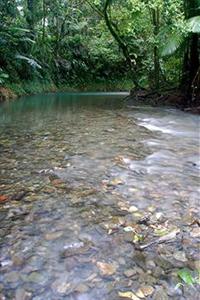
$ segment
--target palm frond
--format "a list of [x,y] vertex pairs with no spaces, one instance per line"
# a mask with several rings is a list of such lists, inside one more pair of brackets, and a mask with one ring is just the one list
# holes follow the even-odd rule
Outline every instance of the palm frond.
[[175,53],[181,45],[183,41],[183,37],[179,34],[172,34],[171,37],[170,35],[161,49],[160,53],[162,57],[171,55]]
[[33,44],[37,43],[33,40],[27,37],[24,37],[19,40]]
[[200,16],[197,16],[193,17],[187,20],[188,27],[190,32],[195,33],[200,33]]
[[42,69],[41,65],[40,65],[36,62],[37,61],[33,59],[19,54],[17,54],[16,57],[18,59],[25,60],[31,67],[35,68]]

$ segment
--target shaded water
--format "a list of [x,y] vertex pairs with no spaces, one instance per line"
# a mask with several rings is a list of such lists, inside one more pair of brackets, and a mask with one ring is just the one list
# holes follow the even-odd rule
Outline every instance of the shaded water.
[[[199,117],[187,114],[176,110],[145,107],[124,107],[123,94],[67,94],[61,93],[27,97],[0,107],[0,199],[8,199],[0,202],[0,271],[0,299],[22,299],[46,300],[63,299],[76,300],[121,299],[119,294],[128,291],[139,293],[142,288],[145,299],[198,299],[198,287],[174,288],[179,281],[177,271],[187,266],[195,277],[199,262],[199,229],[198,225],[199,177]],[[175,236],[164,244],[157,241],[162,237],[175,232]],[[148,245],[143,251],[139,248]]]

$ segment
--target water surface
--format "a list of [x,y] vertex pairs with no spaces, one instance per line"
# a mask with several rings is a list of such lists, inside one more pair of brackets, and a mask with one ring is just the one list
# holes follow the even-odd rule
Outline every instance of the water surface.
[[[173,109],[144,107],[125,107],[122,94],[101,94],[94,93],[72,94],[60,93],[26,97],[11,103],[5,103],[0,106],[0,196],[8,197],[8,201],[0,203],[0,264],[0,299],[12,299],[57,300],[61,299],[78,300],[114,300],[121,299],[120,294],[129,291],[136,293],[146,287],[146,299],[198,299],[198,287],[184,287],[180,289],[174,289],[179,280],[177,274],[178,270],[187,267],[195,277],[199,259],[198,243],[199,239],[198,215],[199,189],[199,117],[184,113]],[[157,242],[160,237],[175,232],[175,237],[164,243]],[[150,243],[155,242],[143,250],[139,248]]]

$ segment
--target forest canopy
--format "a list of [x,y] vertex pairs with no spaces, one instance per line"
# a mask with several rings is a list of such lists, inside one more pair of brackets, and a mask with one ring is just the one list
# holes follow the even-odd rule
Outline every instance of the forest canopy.
[[24,82],[50,82],[56,85],[77,84],[87,85],[87,82],[127,81],[133,87],[159,89],[163,87],[181,87],[188,97],[193,98],[198,94],[200,73],[199,68],[200,0],[104,0],[1,0],[0,5],[0,84],[15,87]]

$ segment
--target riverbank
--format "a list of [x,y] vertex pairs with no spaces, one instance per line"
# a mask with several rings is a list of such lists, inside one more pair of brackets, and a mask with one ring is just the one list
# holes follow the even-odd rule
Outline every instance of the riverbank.
[[72,92],[97,91],[101,92],[130,91],[132,84],[131,80],[124,79],[126,80],[101,80],[93,82],[77,82],[72,84],[68,83],[57,85],[55,83],[48,81],[27,81],[19,83],[11,83],[7,84],[3,87],[0,87],[0,102],[15,99],[22,96],[31,95],[50,92]]
[[185,94],[181,92],[178,88],[173,88],[169,89],[164,89],[157,91],[158,90],[140,89],[132,89],[129,96],[127,96],[125,100],[128,106],[137,105],[163,106],[174,107],[184,111],[196,114],[200,114],[200,100],[197,95],[196,100],[192,101],[187,98]]

